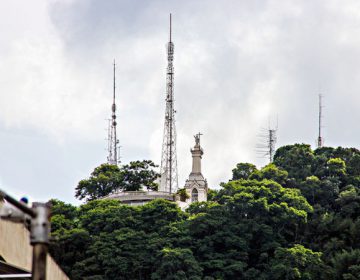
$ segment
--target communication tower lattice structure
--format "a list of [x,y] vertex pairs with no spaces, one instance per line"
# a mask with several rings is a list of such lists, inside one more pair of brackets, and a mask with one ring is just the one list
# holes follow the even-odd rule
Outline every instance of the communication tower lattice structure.
[[322,102],[322,96],[323,95],[319,94],[319,107],[318,124],[318,132],[317,147],[320,148],[323,146],[324,142],[324,140],[322,136],[322,117],[323,119],[322,112],[323,107]]
[[169,41],[167,45],[167,57],[168,63],[167,67],[166,84],[166,105],[165,118],[163,140],[162,151],[161,164],[160,175],[161,173],[160,182],[160,190],[171,193],[176,193],[178,186],[177,154],[176,149],[176,132],[175,119],[174,98],[174,69],[173,65],[174,55],[174,44],[172,41],[172,24],[171,13],[170,15],[170,32]]
[[259,135],[258,136],[260,139],[261,143],[256,146],[256,150],[258,154],[262,157],[268,157],[270,164],[273,160],[276,149],[277,133],[278,125],[276,125],[276,128],[271,128],[270,123],[269,124],[269,128],[267,129],[263,129],[263,132]]
[[111,109],[112,112],[111,119],[109,119],[108,136],[108,154],[107,161],[109,164],[118,165],[120,162],[120,152],[119,141],[117,137],[117,133],[116,126],[117,128],[116,115],[116,102],[115,98],[116,86],[116,74],[115,76],[116,66],[115,61],[114,59],[113,68],[113,101]]

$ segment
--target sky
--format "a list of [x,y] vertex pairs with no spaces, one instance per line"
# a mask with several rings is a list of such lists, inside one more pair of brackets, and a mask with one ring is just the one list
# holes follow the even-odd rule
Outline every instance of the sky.
[[323,134],[326,146],[359,147],[360,133],[356,121],[360,119],[360,2],[356,0],[300,1],[259,0],[249,1],[186,0],[182,1],[84,0],[2,0],[0,7],[0,188],[16,197],[27,196],[33,201],[46,201],[52,197],[71,203],[80,204],[74,196],[76,186],[79,181],[88,177],[95,167],[106,161],[107,119],[111,116],[112,88],[112,62],[116,60],[118,134],[120,139],[122,164],[136,160],[149,159],[160,165],[165,106],[166,58],[170,12],[173,17],[173,41],[175,45],[175,98],[179,185],[183,185],[191,170],[190,148],[194,145],[193,135],[202,132],[201,144],[204,150],[202,169],[210,188],[216,188],[231,178],[231,171],[238,162],[251,162],[262,168],[269,161],[257,153],[256,146],[265,142],[261,136],[268,127],[278,127],[276,147],[297,143],[306,143],[315,146],[317,136],[318,94],[323,94]]

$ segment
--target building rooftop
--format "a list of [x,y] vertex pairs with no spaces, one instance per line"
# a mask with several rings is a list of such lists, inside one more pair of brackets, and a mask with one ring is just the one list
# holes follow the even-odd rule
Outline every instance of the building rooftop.
[[159,198],[171,201],[175,201],[174,194],[168,193],[170,192],[154,191],[118,191],[107,196],[103,198],[106,199],[117,199],[121,201],[122,203],[127,204],[141,205],[145,203]]

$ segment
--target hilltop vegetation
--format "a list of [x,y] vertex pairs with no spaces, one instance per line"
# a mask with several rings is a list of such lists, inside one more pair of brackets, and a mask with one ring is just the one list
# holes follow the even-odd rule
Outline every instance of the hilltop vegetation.
[[240,163],[233,169],[233,176],[229,182],[221,184],[220,190],[209,191],[209,202],[194,203],[184,213],[173,203],[159,199],[140,207],[125,206],[114,200],[92,200],[78,208],[53,199],[52,233],[56,239],[51,246],[51,253],[71,279],[194,279],[257,279],[337,279],[352,280],[359,279],[360,269],[360,151],[352,148],[321,148],[313,151],[308,144],[296,144],[278,148],[272,163],[259,170],[253,164]]
[[89,178],[81,180],[75,190],[76,190],[75,197],[82,200],[90,201],[104,197],[115,191],[138,191],[143,189],[143,186],[146,186],[147,190],[157,190],[158,186],[155,181],[160,175],[154,169],[158,166],[149,160],[144,160],[142,161],[133,161],[128,164],[119,167],[116,165],[107,164],[102,164],[94,169]]

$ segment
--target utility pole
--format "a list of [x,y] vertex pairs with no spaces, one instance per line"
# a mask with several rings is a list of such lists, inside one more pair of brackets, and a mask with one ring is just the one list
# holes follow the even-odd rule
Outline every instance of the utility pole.
[[50,204],[44,203],[34,202],[31,209],[25,203],[18,201],[7,194],[4,191],[0,190],[0,199],[3,199],[14,207],[5,204],[0,210],[0,218],[8,220],[13,222],[20,223],[30,222],[30,243],[33,247],[32,272],[32,280],[46,280],[46,261],[48,250],[50,230]]
[[166,105],[165,118],[163,139],[160,176],[160,190],[166,192],[173,193],[177,191],[178,185],[177,157],[176,146],[176,134],[175,119],[174,98],[174,69],[173,65],[174,55],[174,44],[172,41],[172,19],[170,13],[170,24],[169,41],[167,45],[167,58],[168,62],[166,80]]

